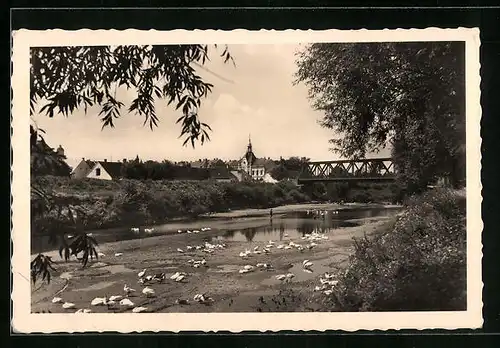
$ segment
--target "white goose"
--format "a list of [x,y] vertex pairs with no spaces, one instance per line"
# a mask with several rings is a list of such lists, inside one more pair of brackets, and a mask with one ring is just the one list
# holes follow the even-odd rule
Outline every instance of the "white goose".
[[127,299],[123,299],[120,301],[120,305],[124,306],[128,306],[130,307],[134,306],[134,304],[130,299],[126,298]]
[[122,299],[122,296],[120,295],[114,295],[109,297],[109,301],[116,301]]
[[286,275],[284,274],[279,274],[281,275],[277,275],[276,278],[276,279],[281,281],[282,280],[286,279]]
[[184,272],[177,272],[169,278],[177,282],[180,282],[185,279],[186,275]]
[[84,314],[91,313],[91,310],[89,309],[79,309],[74,313],[77,314]]
[[75,304],[74,303],[66,302],[62,305],[62,308],[66,309],[70,309],[75,307]]
[[194,301],[196,301],[200,303],[207,304],[215,301],[210,297],[206,296],[205,294],[196,294],[194,297]]
[[241,268],[239,271],[240,274],[242,274],[251,272],[255,270],[255,267],[251,265],[245,265],[242,270]]
[[142,291],[142,293],[146,295],[148,297],[150,297],[154,295],[155,293],[154,289],[147,287],[145,287]]
[[148,310],[146,309],[148,308],[141,306],[137,307],[136,307],[132,309],[132,312],[135,313],[140,313]]
[[107,301],[106,298],[102,298],[96,297],[98,298],[94,298],[91,302],[91,304],[92,306],[107,305]]
[[185,251],[180,248],[177,248],[177,251],[181,253],[182,253],[184,252]]
[[126,284],[125,284],[123,289],[126,294],[129,295],[131,293],[136,291],[136,290],[131,288]]
[[138,277],[141,278],[144,276],[147,270],[148,269],[143,269],[142,271],[138,273]]
[[302,264],[303,268],[306,269],[310,269],[313,265],[313,263],[312,262],[308,260],[304,260]]
[[59,297],[55,297],[52,299],[52,303],[62,303],[63,299]]

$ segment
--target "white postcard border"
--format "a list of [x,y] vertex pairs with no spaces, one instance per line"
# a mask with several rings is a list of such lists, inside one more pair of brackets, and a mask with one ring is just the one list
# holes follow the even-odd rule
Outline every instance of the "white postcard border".
[[[203,30],[144,31],[140,30],[89,30],[65,31],[61,29],[33,31],[23,29],[13,33],[12,69],[12,179],[11,183],[12,203],[12,231],[13,253],[11,261],[12,271],[13,331],[24,333],[79,332],[99,332],[110,331],[126,333],[150,331],[206,331],[269,331],[292,330],[314,331],[335,330],[354,331],[358,330],[478,328],[482,326],[482,286],[481,268],[482,252],[481,186],[480,120],[481,116],[480,95],[479,30],[475,28],[442,29],[436,28],[423,29],[371,30],[287,30],[281,31],[271,30],[249,31],[240,29],[231,31]],[[399,41],[466,41],[467,191],[467,311],[459,312],[314,313],[194,313],[91,314],[87,315],[61,314],[32,314],[30,297],[30,204],[29,97],[29,48],[34,46],[149,44],[211,43],[230,44],[262,44],[324,42],[394,42]]]

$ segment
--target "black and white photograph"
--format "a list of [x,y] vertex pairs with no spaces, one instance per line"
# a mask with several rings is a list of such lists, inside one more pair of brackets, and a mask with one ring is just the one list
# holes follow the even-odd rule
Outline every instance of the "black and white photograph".
[[295,330],[423,328],[473,328],[481,326],[481,232],[479,31],[475,29],[433,29],[412,30],[356,31],[237,31],[233,32],[145,31],[19,31],[13,33],[12,117],[13,275],[14,327],[23,332],[187,330]]

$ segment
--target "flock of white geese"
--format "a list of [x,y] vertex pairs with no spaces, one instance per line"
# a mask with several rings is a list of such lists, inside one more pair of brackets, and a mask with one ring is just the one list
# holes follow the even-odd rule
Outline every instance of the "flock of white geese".
[[[265,254],[270,254],[273,248],[288,250],[293,249],[303,253],[306,250],[310,250],[316,246],[323,240],[328,240],[328,236],[313,231],[312,233],[300,238],[306,242],[301,244],[290,241],[287,243],[278,243],[271,240],[263,247],[255,246],[253,250],[247,249],[239,253],[239,258],[248,259],[254,255]],[[90,306],[102,306],[107,307],[109,311],[118,308],[116,307],[131,308],[133,313],[139,313],[148,311],[149,309],[143,306],[138,306],[129,298],[136,296],[137,291],[126,284],[123,286],[123,295],[113,295],[109,297],[96,297],[90,302]],[[138,283],[143,286],[141,294],[147,298],[155,297],[155,291],[151,284],[152,282],[163,283],[167,277],[165,273],[147,274],[147,269],[144,269],[137,274],[138,278]],[[198,245],[187,245],[184,249],[180,248],[176,249],[180,253],[197,250],[210,254],[214,253],[217,250],[226,248],[226,244],[222,243],[214,244],[206,242],[204,244]],[[337,283],[333,275],[326,273],[320,279],[321,285],[314,288],[314,291],[320,291],[327,295],[330,295]],[[71,310],[78,309],[73,313],[90,313],[93,311],[89,308],[81,308],[77,309],[74,303],[64,301],[62,297],[53,297],[52,304],[61,303],[64,310]],[[238,272],[242,274],[253,272],[257,270],[274,271],[273,265],[267,263],[256,263],[256,266],[249,264],[245,265]],[[174,281],[180,283],[187,281],[188,274],[184,272],[177,272],[168,277]],[[196,294],[193,299],[196,302],[203,304],[209,304],[215,301],[205,294]],[[186,262],[193,268],[208,267],[206,259],[204,258],[200,260],[191,259]],[[285,283],[290,282],[296,275],[292,273],[279,274],[274,277],[278,280]],[[304,272],[313,273],[313,269],[314,263],[307,259],[302,262],[302,268]],[[185,233],[196,233],[211,230],[207,227],[199,230],[186,230]],[[176,304],[189,304],[189,301],[184,299],[177,299]],[[143,230],[147,233],[154,233],[154,228]],[[135,233],[140,229],[132,227],[131,231]],[[120,256],[124,253],[115,253],[115,256]],[[181,229],[177,233],[184,233]],[[102,252],[98,256],[105,256]],[[287,233],[283,237],[288,237]]]

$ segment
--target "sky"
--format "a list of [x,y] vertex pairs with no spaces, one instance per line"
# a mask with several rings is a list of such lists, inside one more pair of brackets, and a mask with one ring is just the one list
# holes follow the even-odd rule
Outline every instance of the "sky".
[[[144,117],[123,110],[120,118],[115,120],[115,128],[101,129],[102,124],[98,116],[98,107],[89,108],[86,113],[81,109],[68,116],[59,115],[49,118],[44,114],[36,114],[33,118],[39,127],[46,131],[45,139],[49,145],[55,148],[60,145],[65,149],[68,164],[74,167],[82,158],[113,161],[133,158],[137,155],[142,159],[182,161],[189,161],[204,158],[239,159],[244,155],[250,135],[256,157],[286,158],[293,156],[307,157],[313,160],[336,160],[340,155],[331,152],[328,140],[335,136],[332,130],[322,128],[317,122],[323,117],[320,112],[313,110],[307,97],[307,87],[303,84],[294,85],[295,53],[303,46],[289,45],[230,45],[229,49],[236,64],[226,63],[214,53],[205,67],[216,74],[195,67],[199,75],[214,85],[213,91],[203,100],[199,113],[201,121],[209,124],[212,129],[210,133],[211,140],[203,145],[197,144],[195,148],[182,146],[183,139],[179,138],[181,129],[175,122],[181,114],[163,100],[156,100],[156,110],[160,120],[159,126],[151,131],[148,125],[143,126]],[[128,107],[135,93],[124,88],[117,91],[117,96]],[[382,151],[376,156],[386,156]]]

